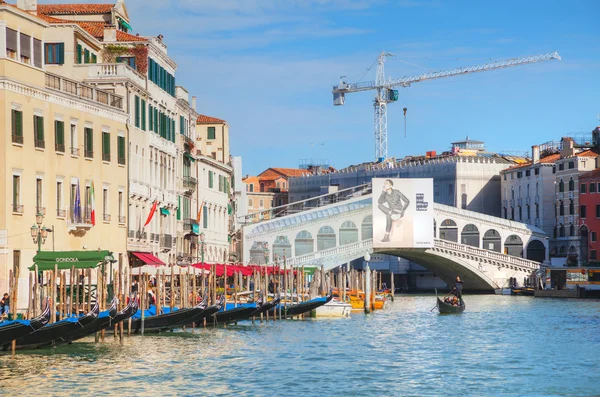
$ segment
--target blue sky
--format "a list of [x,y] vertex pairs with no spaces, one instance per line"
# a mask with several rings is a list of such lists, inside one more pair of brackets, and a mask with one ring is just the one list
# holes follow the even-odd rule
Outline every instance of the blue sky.
[[[386,76],[398,77],[516,57],[558,51],[564,60],[420,83],[401,90],[399,102],[389,106],[389,155],[399,157],[434,150],[448,150],[450,142],[468,137],[485,141],[488,149],[494,151],[529,151],[532,144],[555,140],[570,133],[589,132],[598,125],[600,76],[600,1],[486,1],[396,0],[128,0],[127,5],[135,32],[145,35],[163,34],[171,55],[178,64],[177,81],[198,97],[198,112],[228,120],[233,155],[243,155],[244,173],[255,174],[269,167],[297,167],[300,159],[311,157],[326,158],[337,168],[374,159],[372,92],[349,94],[343,107],[332,106],[331,88],[344,74],[348,81],[375,80],[375,68],[365,72],[383,49],[397,55],[386,64]],[[407,135],[405,139],[402,107],[407,107]]]

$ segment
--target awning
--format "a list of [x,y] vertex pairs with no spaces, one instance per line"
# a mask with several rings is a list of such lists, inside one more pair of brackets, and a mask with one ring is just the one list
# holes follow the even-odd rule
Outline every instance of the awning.
[[184,156],[190,160],[190,161],[195,162],[196,160],[192,155],[186,152],[184,152]]
[[162,215],[170,215],[170,211],[168,209],[164,208],[160,208],[160,211]]
[[129,30],[133,30],[131,26],[131,25],[121,18],[118,18],[120,23]]
[[34,265],[29,268],[29,270],[35,270],[35,266],[37,263],[39,271],[50,270],[54,270],[55,264],[58,265],[58,269],[65,270],[71,269],[73,266],[78,269],[95,268],[106,259],[114,260],[110,251],[106,250],[100,251],[42,251],[33,257]]
[[165,263],[150,253],[136,252],[131,252],[134,256],[141,260],[141,261],[147,265],[156,266],[161,266],[165,265]]

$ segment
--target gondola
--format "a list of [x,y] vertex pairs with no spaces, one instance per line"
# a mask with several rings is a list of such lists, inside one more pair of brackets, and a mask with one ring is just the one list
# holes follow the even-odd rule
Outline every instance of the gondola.
[[207,323],[214,322],[213,315],[219,311],[223,306],[225,301],[222,295],[217,303],[208,307],[198,315],[189,321],[197,327],[204,326],[203,320],[208,318]]
[[257,307],[255,311],[256,312],[251,313],[250,317],[254,317],[272,310],[280,303],[280,298],[279,296],[275,296],[272,300],[265,303],[262,303],[262,297],[257,303]]
[[55,340],[55,344],[64,343],[69,343],[93,334],[102,330],[109,326],[111,324],[111,320],[117,316],[118,300],[115,295],[108,310],[99,313],[96,319],[87,325],[68,334],[60,337],[59,339]]
[[[56,340],[92,323],[98,316],[99,312],[98,302],[96,302],[91,311],[84,315],[79,317],[69,317],[52,324],[48,324],[34,332],[18,339],[17,340],[16,349],[32,349],[50,345]],[[2,350],[7,350],[9,345],[4,345]]]
[[249,319],[255,311],[259,309],[258,303],[249,303],[247,304],[240,304],[236,307],[232,307],[231,309],[225,310],[223,308],[213,315],[212,320],[210,317],[207,323],[226,323],[239,321]]
[[440,314],[447,314],[462,313],[465,309],[465,305],[464,301],[461,296],[460,301],[460,306],[454,306],[450,304],[448,304],[444,302],[438,297],[436,297],[437,301],[437,306]]
[[[172,312],[168,307],[163,307],[163,314],[156,314],[156,306],[150,306],[152,307],[144,312],[144,332],[158,332],[164,330],[172,329],[190,322],[192,318],[196,316],[206,308],[206,301],[204,300],[193,308],[179,309],[175,308]],[[138,333],[141,332],[142,326],[141,311],[138,310],[132,318],[131,324],[131,328],[134,333]]]
[[308,301],[290,305],[285,305],[279,304],[272,310],[273,314],[278,313],[281,306],[281,312],[283,317],[292,317],[301,315],[317,308],[329,302],[333,299],[333,294],[329,294],[324,297],[319,297]]
[[47,303],[44,310],[39,316],[29,320],[16,320],[0,323],[0,347],[17,339],[26,336],[38,330],[48,323],[50,319],[50,308]]
[[137,299],[131,298],[129,302],[125,308],[118,312],[112,320],[111,324],[117,324],[122,321],[126,320],[133,316],[137,311],[139,307],[139,303]]

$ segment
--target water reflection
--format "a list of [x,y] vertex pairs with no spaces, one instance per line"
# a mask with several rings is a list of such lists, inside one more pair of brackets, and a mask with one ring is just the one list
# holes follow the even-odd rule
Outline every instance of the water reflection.
[[367,317],[358,313],[349,319],[332,320],[282,321],[252,324],[247,322],[225,328],[186,330],[151,336],[125,338],[122,345],[110,335],[104,343],[95,344],[93,337],[62,347],[0,356],[0,389],[2,393],[14,395],[84,395],[109,394],[136,395],[236,395],[245,396],[282,394],[311,396],[338,395],[528,395],[590,395],[598,392],[595,376],[600,370],[597,358],[600,351],[600,301],[546,300],[526,297],[482,296],[467,296],[467,311],[458,316],[441,316],[431,309],[436,302],[432,296],[398,297],[389,309]]

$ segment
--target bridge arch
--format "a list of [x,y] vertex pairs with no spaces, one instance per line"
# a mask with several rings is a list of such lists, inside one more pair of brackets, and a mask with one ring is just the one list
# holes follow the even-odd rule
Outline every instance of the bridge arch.
[[480,234],[479,230],[476,225],[472,224],[468,224],[463,227],[461,234],[461,244],[479,248],[480,246]]
[[335,247],[336,247],[336,234],[334,229],[330,226],[324,226],[319,229],[317,236],[317,251],[320,251]]
[[361,240],[365,240],[372,239],[373,237],[373,220],[372,215],[367,215],[363,220],[361,226]]
[[439,232],[440,234],[440,239],[448,241],[458,243],[458,228],[457,224],[454,220],[450,219],[446,219],[441,223]]
[[314,240],[311,233],[305,230],[303,230],[297,234],[294,242],[295,248],[295,256],[299,256],[312,253],[314,252]]
[[545,261],[546,257],[546,250],[545,246],[543,242],[539,240],[533,239],[528,243],[527,248],[527,259],[535,261],[540,263]]
[[502,239],[500,234],[497,230],[493,229],[488,229],[485,233],[483,237],[483,244],[482,248],[491,251],[498,252],[502,252]]
[[504,248],[506,254],[518,257],[523,257],[523,242],[521,238],[517,235],[512,234],[508,236],[505,241]]
[[340,246],[353,243],[358,242],[358,229],[355,223],[351,221],[346,221],[342,223],[339,232],[339,244]]

